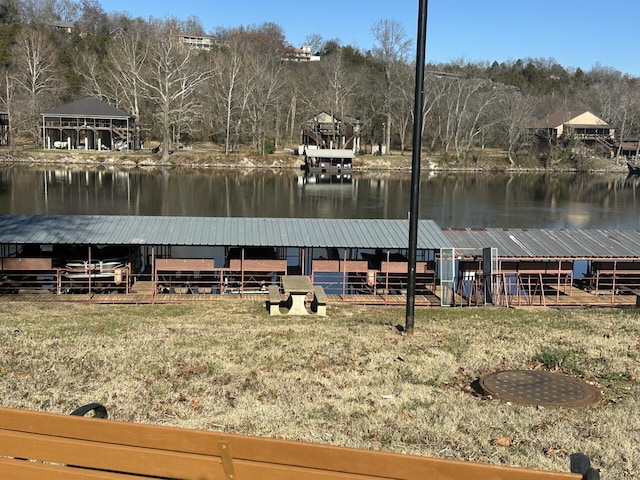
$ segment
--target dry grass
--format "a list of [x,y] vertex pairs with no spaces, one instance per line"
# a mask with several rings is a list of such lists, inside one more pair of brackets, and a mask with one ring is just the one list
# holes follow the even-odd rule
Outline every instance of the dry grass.
[[[640,364],[640,327],[637,310],[517,311],[506,309],[417,309],[416,332],[413,337],[402,336],[394,326],[404,323],[404,309],[330,306],[329,318],[268,317],[262,304],[247,301],[240,304],[222,302],[176,306],[110,306],[8,302],[0,304],[0,356],[1,406],[67,413],[82,404],[94,401],[104,403],[113,419],[156,423],[458,459],[568,472],[568,454],[577,450],[588,454],[607,480],[640,477],[640,419],[638,415]],[[561,371],[596,383],[603,392],[603,403],[586,409],[557,410],[515,405],[471,394],[470,384],[481,375],[500,368],[531,368],[542,363],[544,368]],[[502,436],[512,440],[509,447],[491,441]]]

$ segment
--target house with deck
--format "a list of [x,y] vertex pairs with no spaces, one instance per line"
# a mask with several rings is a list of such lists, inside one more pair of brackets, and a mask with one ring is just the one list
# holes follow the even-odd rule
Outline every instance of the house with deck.
[[304,122],[301,127],[301,144],[298,151],[302,155],[307,150],[315,148],[324,149],[343,149],[350,150],[355,153],[360,150],[360,131],[361,125],[359,119],[346,115],[342,116],[335,114],[324,112],[320,112]]
[[599,148],[605,151],[609,154],[613,152],[615,141],[615,129],[604,120],[589,111],[578,111],[558,110],[541,119],[534,125],[533,130],[537,139],[544,144],[550,145],[555,143],[559,140],[571,136],[583,143],[585,146]]
[[93,150],[134,150],[139,148],[140,140],[135,118],[129,114],[95,97],[86,97],[58,107],[42,114],[42,137],[44,149]]

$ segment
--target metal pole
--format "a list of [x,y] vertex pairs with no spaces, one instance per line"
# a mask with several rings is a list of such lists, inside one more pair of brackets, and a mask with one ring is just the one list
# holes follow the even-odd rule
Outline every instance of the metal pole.
[[409,243],[408,276],[405,332],[409,335],[413,335],[414,329],[415,295],[418,219],[419,215],[419,198],[420,176],[422,117],[424,90],[424,81],[428,0],[419,0],[418,23],[416,58],[415,89],[414,98],[414,116],[413,135],[411,193],[409,221]]

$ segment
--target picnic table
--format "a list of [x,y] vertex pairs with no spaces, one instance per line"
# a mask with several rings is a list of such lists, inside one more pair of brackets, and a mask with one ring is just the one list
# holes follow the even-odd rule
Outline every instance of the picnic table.
[[307,294],[314,292],[314,288],[310,277],[302,275],[286,275],[282,277],[282,284],[284,292],[289,296],[290,302],[290,308],[287,314],[290,315],[308,315],[309,313],[306,308],[305,303]]

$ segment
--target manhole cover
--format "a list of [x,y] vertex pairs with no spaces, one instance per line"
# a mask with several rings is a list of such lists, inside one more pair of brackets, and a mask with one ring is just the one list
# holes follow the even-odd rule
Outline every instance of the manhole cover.
[[537,405],[548,407],[573,408],[579,408],[593,405],[601,400],[601,395],[598,389],[583,381],[564,375],[543,371],[515,370],[492,372],[480,379],[480,385],[487,394],[502,400],[520,404]]

